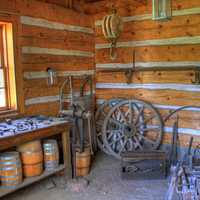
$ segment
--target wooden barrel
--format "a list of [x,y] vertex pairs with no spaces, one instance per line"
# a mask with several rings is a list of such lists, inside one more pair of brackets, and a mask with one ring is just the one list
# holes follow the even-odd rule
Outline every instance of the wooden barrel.
[[78,148],[76,151],[76,176],[85,176],[89,173],[91,160],[91,154],[90,147],[86,147],[88,148],[85,148],[84,152],[80,153],[80,151]]
[[42,150],[42,148],[40,140],[34,140],[36,141],[32,141],[21,145],[17,147],[17,150],[20,152],[36,152]]
[[39,163],[37,164],[27,165],[23,165],[23,172],[25,177],[32,177],[41,175],[43,171],[43,163]]
[[31,165],[41,163],[43,162],[43,152],[41,151],[37,151],[39,152],[25,152],[21,153],[21,156],[23,165]]
[[43,155],[41,143],[39,140],[37,140],[35,141],[29,142],[18,147],[17,149],[21,154],[22,163],[25,165],[29,165],[36,164],[43,162]]
[[21,162],[19,153],[17,152],[5,152],[7,153],[2,153],[0,156],[0,173],[1,185],[4,187],[14,187],[20,184],[20,182],[21,184],[23,179]]
[[21,156],[23,167],[23,173],[25,177],[32,177],[41,175],[41,174],[43,170],[43,155],[42,146],[40,140],[35,140],[37,141],[32,141],[25,144],[19,146],[17,149],[21,154]]
[[50,171],[56,169],[59,165],[59,151],[58,144],[56,140],[52,140],[48,139],[49,140],[45,140],[43,144],[44,158],[44,162],[45,170]]

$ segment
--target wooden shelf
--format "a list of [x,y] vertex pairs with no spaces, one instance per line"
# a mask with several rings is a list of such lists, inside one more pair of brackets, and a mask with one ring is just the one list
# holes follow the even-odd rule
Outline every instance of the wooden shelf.
[[16,191],[25,187],[41,180],[52,175],[65,169],[65,168],[64,164],[60,165],[59,167],[52,171],[44,171],[42,175],[36,177],[26,178],[24,180],[21,184],[13,188],[8,188],[10,189],[1,188],[0,186],[0,198],[6,195]]

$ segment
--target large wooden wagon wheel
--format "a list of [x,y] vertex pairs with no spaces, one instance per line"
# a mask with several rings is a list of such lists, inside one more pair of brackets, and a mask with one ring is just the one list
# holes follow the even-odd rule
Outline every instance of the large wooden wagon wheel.
[[163,133],[163,122],[161,117],[158,111],[150,104],[146,102],[139,100],[124,100],[116,105],[111,109],[106,117],[103,125],[102,130],[103,141],[105,145],[107,150],[114,156],[119,159],[121,158],[121,152],[139,150],[148,150],[146,149],[154,150],[158,148],[161,142]]
[[108,150],[106,148],[103,142],[102,135],[102,129],[103,123],[109,111],[117,104],[123,100],[124,99],[118,98],[120,99],[111,99],[106,101],[102,104],[99,107],[96,112],[95,116],[96,128],[97,142],[98,146],[101,150],[107,154],[110,154]]

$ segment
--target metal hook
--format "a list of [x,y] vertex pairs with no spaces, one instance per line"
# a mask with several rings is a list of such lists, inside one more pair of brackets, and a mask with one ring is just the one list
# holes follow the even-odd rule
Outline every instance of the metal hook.
[[117,56],[116,47],[116,41],[115,41],[111,43],[110,54],[110,56],[111,60],[115,60]]
[[194,82],[192,79],[191,82],[196,85],[200,85],[200,70],[196,70],[195,73]]
[[126,70],[124,74],[125,75],[127,84],[130,84],[132,82],[132,78],[135,72],[136,72],[135,59],[135,49],[133,52],[133,62],[132,60],[133,64],[133,68],[129,69]]

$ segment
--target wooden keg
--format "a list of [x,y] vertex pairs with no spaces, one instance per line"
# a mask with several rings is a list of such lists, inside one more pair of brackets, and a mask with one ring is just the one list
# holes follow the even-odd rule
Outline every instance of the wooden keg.
[[91,160],[91,154],[90,147],[86,147],[84,151],[85,152],[80,153],[80,149],[76,149],[76,176],[85,176],[89,173]]
[[20,184],[20,182],[21,184],[23,179],[21,162],[19,153],[17,152],[5,152],[7,153],[2,153],[0,156],[0,173],[1,185],[4,187],[14,187]]
[[23,173],[25,177],[32,177],[41,175],[43,171],[43,163],[36,163],[38,164],[27,165],[23,165]]
[[28,142],[19,146],[18,146],[17,150],[20,152],[25,152],[29,151],[30,152],[34,152],[42,150],[41,142],[40,140],[36,140],[34,141]]
[[44,158],[44,162],[45,170],[50,171],[56,169],[59,165],[59,151],[58,144],[56,140],[48,139],[49,140],[45,140],[43,143]]
[[35,140],[37,141],[32,141],[25,144],[19,146],[17,149],[21,154],[21,156],[23,167],[23,173],[25,177],[32,177],[36,176],[41,175],[41,174],[43,170],[43,155],[42,146],[40,140]]
[[43,155],[42,148],[40,140],[36,140],[36,141],[29,142],[18,147],[17,149],[21,154],[22,163],[25,165],[30,165],[39,163],[43,162]]

